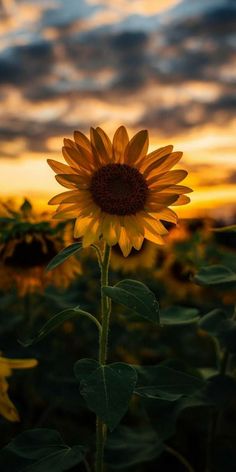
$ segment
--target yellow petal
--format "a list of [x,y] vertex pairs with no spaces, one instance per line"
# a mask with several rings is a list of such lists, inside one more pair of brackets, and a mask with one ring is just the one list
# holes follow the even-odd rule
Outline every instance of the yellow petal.
[[149,143],[149,139],[147,130],[142,130],[136,134],[131,140],[126,148],[124,160],[125,164],[132,165],[138,163],[138,161],[143,158],[142,157],[146,155],[148,149]]
[[112,144],[110,139],[107,135],[102,129],[103,128],[97,127],[96,130],[98,134],[99,134],[105,148],[110,160],[112,161],[113,160],[112,151]]
[[164,189],[166,187],[172,186],[172,185],[177,183],[184,179],[188,174],[188,172],[184,170],[173,170],[161,175],[157,175],[147,179],[148,187],[160,189]]
[[48,203],[49,205],[53,205],[62,203],[64,199],[78,195],[79,191],[80,190],[71,190],[73,191],[69,191],[63,192],[51,198]]
[[125,127],[124,126],[120,126],[116,131],[113,138],[113,154],[115,162],[119,163],[123,163],[124,162],[124,158],[125,150],[129,142],[129,139],[127,131]]
[[82,244],[83,242],[83,247],[87,247],[94,243],[98,241],[101,233],[101,220],[99,219],[93,218],[89,224],[84,234]]
[[52,159],[47,159],[47,161],[49,165],[53,170],[55,172],[59,174],[76,174],[76,170],[75,170],[71,167],[59,162]]
[[20,359],[2,358],[1,356],[0,361],[0,365],[5,362],[9,365],[11,369],[25,369],[32,368],[38,365],[38,361],[35,359]]
[[83,177],[77,174],[57,174],[56,178],[57,177],[61,177],[65,180],[71,183],[74,183],[79,189],[82,185],[83,187],[85,186],[86,188],[86,184],[85,181]]
[[94,168],[92,154],[89,153],[86,149],[79,146],[77,146],[77,149],[75,149],[67,147],[63,147],[62,150],[64,158],[68,161],[69,160],[70,165],[77,169],[81,169],[88,173]]
[[3,393],[5,394],[0,394],[0,415],[1,415],[9,421],[12,422],[19,422],[20,420],[20,418],[17,410],[14,405],[11,401],[7,393]]
[[93,152],[102,165],[105,165],[111,163],[110,158],[108,152],[100,135],[96,129],[92,128],[90,130],[91,141],[93,148]]
[[185,195],[180,195],[172,205],[178,206],[179,205],[183,205],[187,204],[191,201],[189,197]]
[[153,162],[148,166],[143,174],[144,179],[145,178],[149,178],[148,177],[153,170],[155,170],[157,174],[158,173],[164,173],[166,172],[179,162],[183,154],[182,152],[173,152],[171,154],[158,159]]
[[102,225],[102,229],[103,237],[107,242],[109,246],[115,245],[119,239],[120,233],[120,226],[119,217],[116,215],[111,215],[105,214],[103,220]]
[[121,228],[119,240],[119,244],[124,257],[127,257],[129,254],[132,248],[132,245],[128,235],[125,227],[123,225]]
[[70,189],[74,189],[74,191],[77,187],[75,183],[70,181],[62,175],[58,174],[55,177],[55,178],[58,182],[59,183],[63,186]]
[[181,194],[190,193],[194,191],[190,188],[186,186],[178,185],[173,185],[169,187],[168,187],[163,190],[159,191],[161,192],[170,193]]
[[87,229],[93,218],[90,216],[84,216],[86,217],[81,217],[77,218],[75,223],[74,230],[74,236],[75,238],[79,238],[83,236],[86,233]]
[[91,153],[92,153],[91,144],[88,138],[81,132],[76,130],[75,132],[74,130],[74,139],[76,143],[77,144],[81,146]]
[[157,192],[150,195],[149,195],[145,205],[145,209],[146,207],[148,209],[150,205],[154,206],[155,205],[162,205],[167,207],[168,206],[175,202],[178,197],[178,195],[177,194],[167,193],[163,193]]
[[169,155],[173,151],[173,147],[172,145],[168,145],[168,146],[163,147],[156,150],[148,154],[137,164],[137,168],[139,168],[143,173],[149,165],[158,160]]
[[165,209],[155,212],[156,211],[150,212],[149,213],[150,215],[159,219],[160,220],[167,221],[172,223],[177,224],[178,220],[178,218],[175,212],[172,210],[168,208],[163,208]]

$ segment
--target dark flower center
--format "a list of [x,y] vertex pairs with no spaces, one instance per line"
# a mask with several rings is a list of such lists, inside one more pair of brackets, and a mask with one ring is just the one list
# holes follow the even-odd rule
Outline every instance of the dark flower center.
[[[10,267],[26,269],[45,266],[57,253],[57,249],[52,241],[46,237],[44,237],[44,248],[41,242],[36,239],[33,239],[32,242],[28,243],[24,241],[19,241],[19,243],[16,243],[15,247],[11,256],[5,258],[4,261],[5,265]],[[4,250],[3,252],[3,258],[4,256]]]
[[141,174],[137,169],[125,164],[108,164],[95,172],[92,178],[90,190],[93,198],[95,202],[104,212],[115,215],[132,215],[144,209],[148,191],[147,183]]

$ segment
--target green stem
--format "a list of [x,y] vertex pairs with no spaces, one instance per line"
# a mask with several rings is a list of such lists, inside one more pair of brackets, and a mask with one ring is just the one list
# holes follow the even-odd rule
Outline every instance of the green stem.
[[[211,472],[212,468],[212,462],[213,446],[216,434],[220,431],[220,426],[222,418],[223,412],[222,410],[216,412],[213,410],[210,414],[209,426],[207,442],[207,449],[206,453],[207,457],[206,464],[206,472]],[[225,348],[221,357],[219,365],[219,375],[226,375],[228,370],[230,358],[230,352]],[[236,306],[235,304],[234,311],[232,318],[232,322],[236,320]]]
[[194,472],[194,470],[190,463],[188,461],[184,456],[174,449],[172,447],[165,445],[165,450],[170,454],[177,458],[179,462],[183,464],[188,472]]
[[[99,260],[101,271],[101,325],[102,327],[100,335],[99,346],[99,361],[100,365],[106,365],[109,326],[111,307],[111,303],[109,298],[103,294],[102,288],[108,285],[108,279],[110,256],[111,251],[110,247],[106,243],[104,250],[102,260]],[[107,431],[107,427],[99,417],[97,417],[96,434],[96,451],[95,472],[103,472],[104,470],[103,455],[104,457],[104,448],[106,439]]]

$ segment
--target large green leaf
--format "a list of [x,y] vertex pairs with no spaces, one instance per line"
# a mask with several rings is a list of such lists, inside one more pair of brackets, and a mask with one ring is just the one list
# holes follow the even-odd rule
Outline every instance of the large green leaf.
[[81,462],[84,458],[85,450],[83,446],[76,446],[70,447],[66,445],[57,431],[46,429],[36,429],[24,432],[10,442],[0,453],[0,465],[2,466],[2,470],[8,470],[12,472],[62,472],[67,470]]
[[77,252],[82,249],[82,243],[80,242],[76,242],[78,243],[74,243],[68,246],[62,250],[51,260],[46,268],[46,271],[49,271],[55,268],[61,264],[66,260]]
[[174,400],[181,396],[191,395],[197,391],[201,390],[205,384],[204,380],[199,377],[190,374],[164,365],[158,365],[156,366],[152,366],[136,367],[138,375],[138,386],[135,390],[136,393],[143,396],[168,400]]
[[236,283],[236,273],[231,270],[231,269],[225,266],[221,265],[214,265],[210,266],[206,266],[201,268],[197,274],[196,273],[193,279],[195,283],[201,285],[205,286],[214,285],[219,285],[223,284]]
[[226,314],[223,310],[219,309],[215,309],[210,312],[204,316],[202,318],[199,323],[199,326],[206,331],[211,335],[216,337],[219,341],[222,346],[227,349],[230,353],[235,354],[236,352],[236,322]]
[[84,316],[88,318],[96,324],[99,329],[100,325],[98,321],[94,316],[87,312],[80,309],[79,305],[78,307],[72,308],[67,309],[60,312],[49,319],[38,332],[35,336],[32,337],[25,340],[20,340],[21,344],[26,347],[30,346],[40,341],[52,331],[62,324],[64,322],[73,318],[76,318],[80,316]]
[[[94,363],[90,363],[89,367],[92,371],[89,376],[83,374],[83,378],[80,383],[80,391],[87,404],[88,408],[92,410],[97,416],[101,418],[111,431],[116,427],[128,409],[129,402],[134,390],[136,384],[137,376],[135,369],[124,363],[116,363],[102,366],[98,365],[97,369],[94,370]],[[77,375],[78,373],[78,363],[77,365]],[[82,367],[83,371],[85,366]]]
[[106,447],[105,456],[106,462],[108,463],[109,469],[117,469],[124,470],[131,467],[138,466],[142,463],[150,461],[159,456],[163,450],[163,445],[155,431],[152,429],[143,428],[135,431],[125,426],[120,426],[116,431],[109,435]]
[[199,320],[199,315],[198,317],[199,310],[195,308],[184,307],[178,306],[172,306],[161,310],[160,317],[160,323],[163,325],[184,325],[188,324],[195,323]]
[[125,279],[118,283],[112,287],[103,287],[103,293],[109,297],[115,302],[125,306],[129,308],[137,314],[144,318],[159,324],[159,304],[153,292],[145,285],[141,282],[129,279]]

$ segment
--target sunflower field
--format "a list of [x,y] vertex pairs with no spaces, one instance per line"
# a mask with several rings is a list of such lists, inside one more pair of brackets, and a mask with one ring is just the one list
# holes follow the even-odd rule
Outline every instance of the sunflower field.
[[56,212],[36,210],[32,199],[26,198],[19,204],[10,199],[1,201],[0,210],[0,431],[1,443],[0,460],[1,470],[12,472],[51,472],[74,471],[96,472],[123,471],[232,472],[236,471],[236,295],[236,254],[235,250],[236,226],[211,217],[178,219],[175,207],[192,203],[187,195],[193,190],[181,183],[188,173],[182,167],[172,170],[183,155],[168,145],[148,153],[148,132],[140,131],[130,139],[125,126],[119,126],[112,141],[101,127],[91,129],[90,140],[81,131],[75,131],[73,140],[65,139],[62,151],[66,164],[49,159],[48,164],[56,174],[56,179],[64,188],[63,192],[51,197],[48,205],[57,205]]

